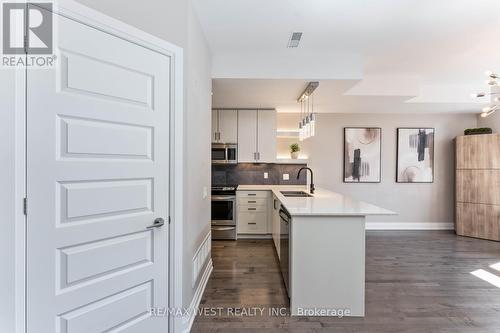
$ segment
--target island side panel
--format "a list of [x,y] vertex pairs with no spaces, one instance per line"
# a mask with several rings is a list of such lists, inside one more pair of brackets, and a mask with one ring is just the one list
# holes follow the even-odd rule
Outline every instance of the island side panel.
[[[304,310],[309,311],[324,309],[325,310],[350,310],[349,316],[364,316],[365,290],[365,217],[335,216],[300,216],[292,218],[290,258],[291,286],[291,298],[290,302],[292,315],[312,315],[304,314]],[[317,312],[314,315],[325,315]]]

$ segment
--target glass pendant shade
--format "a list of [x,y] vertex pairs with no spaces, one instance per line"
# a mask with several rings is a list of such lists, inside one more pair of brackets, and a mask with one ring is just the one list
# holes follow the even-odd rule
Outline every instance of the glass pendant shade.
[[315,118],[314,114],[311,114],[310,117],[310,136],[314,137],[315,135]]

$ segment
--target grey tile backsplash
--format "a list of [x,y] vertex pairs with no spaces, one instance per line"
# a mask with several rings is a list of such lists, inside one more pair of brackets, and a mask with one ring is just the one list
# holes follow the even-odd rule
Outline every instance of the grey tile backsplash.
[[[297,181],[297,175],[298,171],[301,167],[308,166],[305,164],[264,164],[240,163],[235,165],[212,165],[212,185],[227,185],[231,184],[246,185],[305,185],[307,181],[306,178],[306,172],[302,172],[300,177]],[[289,180],[283,180],[283,174],[289,174]],[[264,179],[264,172],[268,172],[268,178]]]

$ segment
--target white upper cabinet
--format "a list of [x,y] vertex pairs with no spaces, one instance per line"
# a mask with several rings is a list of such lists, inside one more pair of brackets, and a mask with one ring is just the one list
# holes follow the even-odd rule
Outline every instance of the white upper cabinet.
[[238,113],[238,162],[244,163],[247,162],[275,163],[276,159],[276,111],[272,110],[240,110]]
[[257,110],[243,110],[238,112],[238,162],[242,163],[249,162],[251,163],[256,162],[257,144]]
[[218,110],[212,110],[212,132],[211,134],[212,142],[219,142],[218,139],[219,135],[218,134],[218,130],[219,126],[218,121]]
[[238,137],[237,138],[238,128],[238,112],[235,110],[219,110],[218,119],[219,142],[226,143],[237,143]]
[[276,121],[276,111],[272,110],[264,110],[262,111],[258,111],[258,133],[257,137],[258,143],[257,142],[258,152],[258,161],[264,163],[275,163],[276,159],[276,132],[277,128]]
[[223,143],[237,143],[238,117],[238,112],[235,110],[218,110],[214,109],[216,110],[212,110],[212,142]]

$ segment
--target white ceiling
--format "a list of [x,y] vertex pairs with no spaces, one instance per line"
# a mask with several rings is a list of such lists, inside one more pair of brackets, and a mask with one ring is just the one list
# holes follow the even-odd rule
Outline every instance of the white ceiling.
[[[296,111],[298,106],[293,103],[309,80],[320,79],[321,83],[317,91],[318,108],[323,112],[478,112],[481,105],[468,97],[472,91],[485,89],[483,72],[488,69],[500,71],[500,1],[495,0],[289,0],[195,0],[195,7],[213,54],[214,72],[214,107],[243,107],[256,105]],[[304,32],[300,46],[296,49],[285,48],[291,31]]]
[[[351,87],[356,87],[358,80],[319,80],[320,84],[314,95],[314,112],[321,113],[440,113],[444,112],[459,113],[476,113],[480,111],[482,104],[472,103],[442,102],[438,103],[418,102],[412,102],[413,95],[353,95],[347,94]],[[295,102],[307,85],[307,81],[296,79],[213,79],[213,108],[236,108],[240,107],[259,108],[276,108],[278,112],[300,112],[300,104]]]

